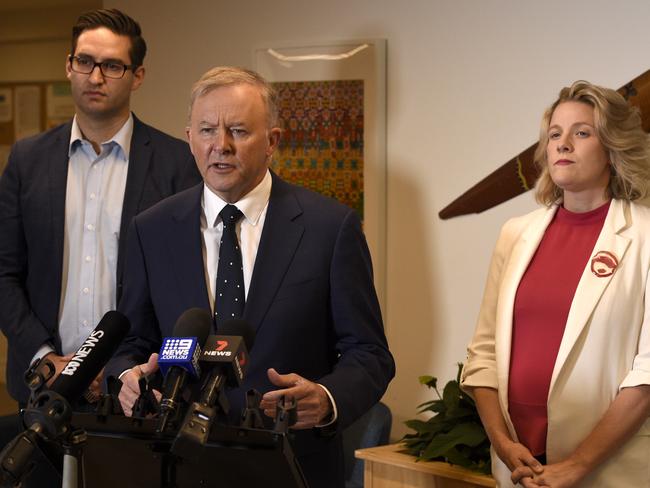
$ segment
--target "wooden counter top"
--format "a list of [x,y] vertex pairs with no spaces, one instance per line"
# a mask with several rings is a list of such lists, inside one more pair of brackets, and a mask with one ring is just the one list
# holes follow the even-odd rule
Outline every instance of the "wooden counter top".
[[442,462],[435,462],[416,461],[415,457],[400,451],[405,449],[400,443],[354,451],[356,457],[364,460],[364,488],[430,487],[443,488],[478,487],[495,487],[496,483],[492,477],[471,471],[461,467]]

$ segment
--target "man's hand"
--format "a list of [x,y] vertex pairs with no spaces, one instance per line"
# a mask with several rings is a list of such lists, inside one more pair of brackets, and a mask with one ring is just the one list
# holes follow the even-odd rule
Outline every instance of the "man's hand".
[[278,401],[282,396],[294,398],[297,403],[297,423],[290,427],[297,429],[308,429],[320,424],[332,413],[332,407],[328,395],[321,386],[294,373],[282,375],[271,367],[267,373],[272,384],[283,389],[270,391],[263,395],[260,405],[265,415],[274,418],[276,414],[276,406]]
[[74,352],[64,356],[60,356],[52,352],[50,352],[43,356],[43,360],[46,359],[52,363],[55,369],[55,372],[52,378],[47,382],[47,386],[51,386],[51,385],[56,379],[64,368],[74,355]]
[[[67,364],[73,357],[75,353],[71,353],[62,357],[52,352],[51,352],[42,357],[44,361],[46,359],[52,363],[55,369],[55,372],[52,378],[47,382],[47,386],[50,386],[55,381]],[[88,402],[95,403],[101,395],[101,385],[103,378],[104,371],[103,368],[94,380],[92,382],[84,394],[84,396]]]
[[[158,353],[153,353],[149,358],[147,363],[134,366],[134,367],[121,376],[122,386],[118,396],[121,405],[125,415],[131,417],[134,404],[140,395],[139,378],[150,375],[158,370]],[[154,394],[159,402],[161,397],[160,392],[154,390]]]
[[84,398],[90,403],[96,403],[99,399],[102,393],[102,389],[101,387],[104,375],[104,369],[103,367],[96,377],[92,382],[84,394]]

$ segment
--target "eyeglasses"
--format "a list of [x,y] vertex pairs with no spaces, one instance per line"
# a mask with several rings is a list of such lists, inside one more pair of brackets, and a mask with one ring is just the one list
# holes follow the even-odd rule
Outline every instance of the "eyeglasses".
[[106,78],[118,79],[122,78],[128,69],[134,69],[136,65],[127,65],[117,62],[111,61],[97,62],[93,59],[88,57],[70,55],[69,60],[72,71],[83,74],[91,74],[98,65],[102,74]]

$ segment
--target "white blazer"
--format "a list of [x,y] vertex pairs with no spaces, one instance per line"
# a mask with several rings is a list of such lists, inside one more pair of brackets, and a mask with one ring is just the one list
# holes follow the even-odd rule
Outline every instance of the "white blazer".
[[[650,267],[650,209],[633,203],[612,199],[608,214],[591,256],[585,267],[574,296],[552,375],[548,399],[548,430],[546,451],[548,463],[555,463],[568,457],[593,429],[610,405],[620,388],[650,384],[650,303],[648,276]],[[503,227],[492,258],[483,300],[474,337],[468,349],[468,357],[462,375],[462,385],[466,387],[496,387],[502,412],[511,435],[517,439],[508,411],[508,389],[513,309],[517,288],[558,206],[553,205],[510,220]],[[592,488],[650,487],[650,421],[646,421],[636,435],[580,485]],[[500,487],[512,487],[509,470],[492,451],[493,475]],[[612,255],[617,265],[612,267]]]

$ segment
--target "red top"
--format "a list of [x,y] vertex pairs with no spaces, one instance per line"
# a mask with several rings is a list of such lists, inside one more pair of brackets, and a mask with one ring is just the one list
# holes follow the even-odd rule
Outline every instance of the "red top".
[[515,297],[508,396],[509,412],[520,442],[536,456],[546,452],[547,415],[547,403],[550,381],[571,305],[577,286],[600,233],[609,208],[609,202],[594,210],[583,213],[573,213],[560,206],[546,231],[537,250],[521,280]]

